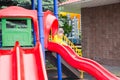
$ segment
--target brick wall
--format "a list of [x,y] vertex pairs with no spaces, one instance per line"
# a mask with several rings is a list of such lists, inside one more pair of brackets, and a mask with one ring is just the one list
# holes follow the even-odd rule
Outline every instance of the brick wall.
[[97,61],[102,64],[111,65],[120,66],[120,3],[116,4],[115,4],[103,6],[89,8],[85,8],[81,9],[81,16],[82,32],[82,43],[83,53],[84,57],[90,58]]

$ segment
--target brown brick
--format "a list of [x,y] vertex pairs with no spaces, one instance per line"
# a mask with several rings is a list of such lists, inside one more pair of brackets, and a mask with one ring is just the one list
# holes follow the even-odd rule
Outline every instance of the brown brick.
[[[115,65],[120,66],[120,3],[116,4],[114,4],[102,6],[96,7],[86,8],[82,8],[81,11],[81,16],[82,32],[82,45],[83,53],[84,57],[87,57],[95,60],[103,64],[110,65]],[[119,65],[118,63],[119,61]]]

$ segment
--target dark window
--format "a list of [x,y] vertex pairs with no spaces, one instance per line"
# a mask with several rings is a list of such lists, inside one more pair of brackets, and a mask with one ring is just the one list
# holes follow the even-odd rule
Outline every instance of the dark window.
[[6,22],[6,28],[18,28],[22,29],[23,28],[27,28],[27,20],[15,20],[7,19]]

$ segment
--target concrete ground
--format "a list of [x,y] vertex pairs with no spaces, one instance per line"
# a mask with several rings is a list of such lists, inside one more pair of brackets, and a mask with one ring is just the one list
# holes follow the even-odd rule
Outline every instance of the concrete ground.
[[119,66],[114,66],[102,65],[112,73],[119,77],[120,77],[120,66],[118,67]]
[[[63,72],[62,76],[62,80],[96,80],[94,78],[86,73],[84,73],[84,79],[73,78],[67,77]],[[57,71],[57,69],[53,68],[55,69],[49,69],[47,70],[48,76],[48,80],[58,80]]]
[[[55,68],[50,68],[52,69],[47,69],[48,79],[51,80],[58,80],[57,77],[58,79],[57,74],[57,69]],[[79,79],[71,78],[67,77],[63,72],[62,76],[63,75],[62,77],[64,78],[61,80],[95,80],[95,78],[94,78],[88,74],[86,73],[84,73],[84,79]],[[120,67],[115,66],[111,66],[103,65],[104,67],[117,76],[120,77]]]

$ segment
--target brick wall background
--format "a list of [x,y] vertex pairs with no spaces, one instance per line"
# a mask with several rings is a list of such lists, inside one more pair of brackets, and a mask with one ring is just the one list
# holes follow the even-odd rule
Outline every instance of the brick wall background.
[[90,58],[102,64],[118,66],[120,66],[120,3],[116,4],[115,4],[103,6],[88,8],[82,8],[81,11],[81,16],[82,32],[82,45],[83,53],[84,57]]

